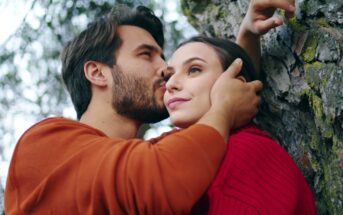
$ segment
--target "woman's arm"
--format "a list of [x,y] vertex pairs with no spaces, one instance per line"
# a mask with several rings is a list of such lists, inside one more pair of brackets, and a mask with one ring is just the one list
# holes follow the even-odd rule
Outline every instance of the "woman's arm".
[[295,9],[293,0],[276,0],[272,1],[268,0],[251,0],[249,6],[247,13],[244,18],[239,30],[237,37],[237,43],[248,53],[252,60],[255,68],[259,75],[260,69],[260,60],[261,56],[260,41],[260,37],[271,29],[279,26],[283,24],[283,20],[279,17],[273,16],[276,9],[284,9],[287,17],[293,16]]

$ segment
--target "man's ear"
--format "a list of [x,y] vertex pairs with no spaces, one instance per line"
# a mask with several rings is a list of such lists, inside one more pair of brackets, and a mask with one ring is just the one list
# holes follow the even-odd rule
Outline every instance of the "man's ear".
[[88,80],[93,84],[102,87],[107,85],[107,77],[105,74],[104,67],[100,62],[92,61],[87,61],[84,65],[84,72],[87,80]]
[[243,82],[247,82],[244,76],[240,75],[241,76],[237,76],[237,79],[241,80]]

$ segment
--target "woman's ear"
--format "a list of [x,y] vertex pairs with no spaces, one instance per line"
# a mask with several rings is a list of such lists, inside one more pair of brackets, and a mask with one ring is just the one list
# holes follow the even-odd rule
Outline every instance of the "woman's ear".
[[245,76],[244,78],[241,74],[240,76],[237,76],[237,79],[241,80],[243,82],[247,82],[245,78]]
[[93,84],[102,87],[107,85],[107,78],[105,74],[104,73],[104,68],[102,64],[98,62],[94,61],[87,61],[84,65],[84,71],[86,79],[90,81]]

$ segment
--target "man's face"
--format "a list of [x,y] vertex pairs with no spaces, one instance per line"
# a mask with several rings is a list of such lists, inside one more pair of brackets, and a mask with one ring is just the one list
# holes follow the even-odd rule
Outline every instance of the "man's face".
[[118,31],[119,35],[122,40],[122,44],[116,53],[116,65],[113,74],[114,85],[113,88],[113,107],[118,113],[134,119],[144,123],[152,123],[157,122],[168,117],[168,113],[163,103],[163,97],[165,90],[165,82],[161,75],[166,66],[165,62],[162,57],[162,50],[150,34],[146,30],[133,26],[126,25],[118,27]]

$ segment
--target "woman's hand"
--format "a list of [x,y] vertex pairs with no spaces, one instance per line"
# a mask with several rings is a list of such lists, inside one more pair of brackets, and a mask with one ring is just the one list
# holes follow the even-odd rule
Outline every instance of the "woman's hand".
[[254,34],[255,36],[259,36],[267,33],[270,29],[274,28],[283,24],[281,17],[274,16],[275,9],[281,9],[285,10],[286,17],[292,17],[295,11],[294,2],[293,0],[251,0],[247,13],[242,23],[241,27],[242,33]]
[[273,16],[276,9],[281,9],[285,10],[286,17],[290,17],[294,15],[295,9],[294,4],[294,0],[251,0],[249,6],[247,13],[242,22],[237,38],[237,42],[248,54],[252,60],[256,71],[259,73],[260,69],[260,59],[261,55],[260,44],[260,36],[266,33],[271,29],[279,26],[283,24],[283,20],[279,17]]

